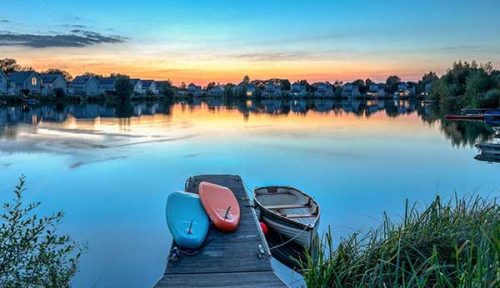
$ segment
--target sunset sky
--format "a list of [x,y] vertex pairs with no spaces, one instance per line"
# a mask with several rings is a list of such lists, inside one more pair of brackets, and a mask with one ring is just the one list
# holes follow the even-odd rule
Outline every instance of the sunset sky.
[[431,70],[442,74],[455,60],[491,61],[498,69],[500,65],[500,1],[426,1],[292,1],[240,1],[236,0],[204,1],[185,0],[181,1],[131,1],[26,0],[22,1],[3,1],[0,5],[0,58],[16,58],[20,64],[42,70],[50,67],[65,69],[74,76],[89,71],[102,74],[118,72],[141,78],[170,79],[175,83],[186,82],[239,82],[246,73],[254,80],[275,77],[316,81],[351,80],[359,78],[369,78],[381,81],[391,74],[398,74],[405,80],[418,80],[423,73]]

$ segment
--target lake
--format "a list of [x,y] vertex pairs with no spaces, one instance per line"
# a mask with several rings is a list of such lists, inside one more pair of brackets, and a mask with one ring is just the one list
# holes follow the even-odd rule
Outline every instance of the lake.
[[[10,199],[18,177],[22,174],[27,176],[28,191],[26,197],[27,201],[42,201],[42,214],[63,210],[65,215],[60,231],[71,235],[76,240],[86,243],[88,248],[82,259],[79,273],[74,280],[75,287],[150,287],[163,273],[171,240],[165,222],[165,203],[170,192],[183,189],[185,180],[191,175],[225,173],[241,175],[248,189],[266,185],[292,185],[312,195],[322,206],[321,230],[331,227],[336,241],[356,231],[364,231],[380,222],[384,210],[396,219],[401,216],[406,199],[424,204],[429,202],[438,194],[449,200],[453,194],[478,194],[491,197],[500,195],[500,165],[474,159],[478,152],[473,143],[492,140],[493,130],[484,123],[442,122],[432,108],[416,101],[299,100],[225,101],[218,99],[195,99],[190,101],[137,103],[117,105],[93,104],[68,105],[0,106],[0,201]],[[294,284],[301,278],[274,261],[279,276]]]

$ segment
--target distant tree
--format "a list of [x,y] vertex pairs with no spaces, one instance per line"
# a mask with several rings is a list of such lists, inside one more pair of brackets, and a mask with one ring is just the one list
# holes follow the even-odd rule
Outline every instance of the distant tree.
[[439,79],[439,78],[436,73],[431,71],[423,75],[421,80],[419,81],[421,82],[425,85],[429,83],[431,83]]
[[440,79],[434,81],[429,97],[438,102],[441,109],[447,111],[467,107],[499,107],[500,103],[498,98],[500,89],[500,72],[493,69],[492,63],[481,64],[480,66],[476,61],[468,62],[457,61],[453,63],[452,68],[447,71]]
[[291,84],[289,80],[287,79],[282,79],[278,82],[280,82],[281,89],[284,90],[290,90],[291,86]]
[[186,90],[187,88],[187,86],[185,82],[181,82],[180,89],[182,90]]
[[300,85],[304,85],[306,87],[306,91],[308,92],[312,92],[312,88],[308,82],[308,81],[304,79],[302,80],[297,81]]
[[365,80],[359,79],[356,80],[351,83],[359,87],[359,91],[362,95],[363,94],[367,92],[367,88],[364,81]]
[[97,74],[92,72],[86,72],[82,75],[85,76],[91,76],[97,78],[102,78],[105,76],[101,74]]
[[69,72],[56,68],[51,68],[44,71],[42,72],[45,73],[58,73],[62,74],[66,81],[70,82],[73,78]]
[[396,92],[398,87],[398,85],[401,81],[401,79],[400,77],[396,75],[391,75],[393,76],[389,76],[386,81],[386,92],[391,94]]
[[160,91],[162,91],[162,94],[167,97],[173,97],[175,93],[175,90],[170,80],[169,80],[162,82],[160,85]]
[[115,90],[117,95],[120,100],[124,101],[129,100],[131,95],[133,94],[134,88],[130,81],[130,76],[121,75],[117,77],[115,84]]
[[3,58],[5,59],[0,59],[0,70],[1,70],[6,74],[17,71],[20,71],[22,68],[17,62],[15,59],[9,58]]
[[243,79],[243,83],[248,84],[250,83],[250,77],[247,75],[245,75]]
[[371,85],[376,83],[374,82],[370,79],[369,78],[365,80],[365,86],[367,87],[367,91]]
[[216,86],[217,84],[214,82],[209,82],[206,87],[207,90],[209,90]]

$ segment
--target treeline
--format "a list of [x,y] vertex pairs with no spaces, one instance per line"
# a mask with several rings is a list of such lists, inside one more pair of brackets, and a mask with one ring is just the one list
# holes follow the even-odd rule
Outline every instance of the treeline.
[[469,62],[460,62],[454,62],[452,67],[443,75],[432,84],[432,88],[429,94],[429,98],[439,103],[440,108],[451,110],[463,108],[495,108],[500,107],[500,71],[494,69],[491,63],[479,64],[475,61]]

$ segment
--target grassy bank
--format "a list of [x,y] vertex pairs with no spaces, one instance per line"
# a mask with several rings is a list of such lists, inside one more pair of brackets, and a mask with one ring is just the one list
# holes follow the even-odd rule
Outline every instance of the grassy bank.
[[386,214],[381,225],[363,235],[355,234],[346,239],[342,239],[336,249],[333,248],[332,233],[328,232],[323,239],[319,257],[315,261],[310,256],[303,266],[304,279],[307,287],[461,287],[500,287],[500,207],[496,201],[480,198],[455,198],[449,202],[443,202],[438,196],[423,212],[414,206],[406,206],[405,215],[400,223],[393,223]]

